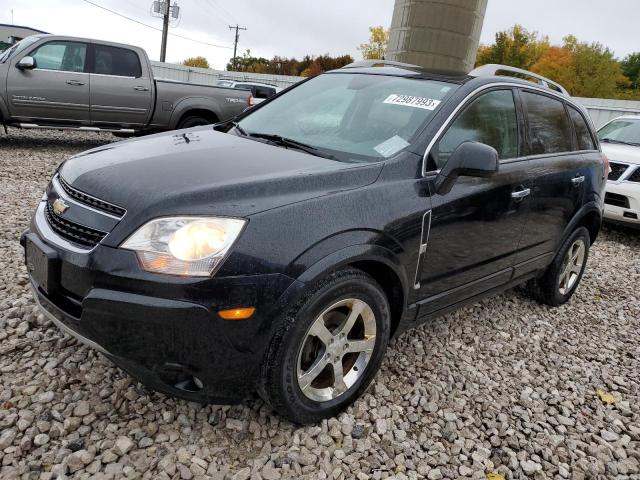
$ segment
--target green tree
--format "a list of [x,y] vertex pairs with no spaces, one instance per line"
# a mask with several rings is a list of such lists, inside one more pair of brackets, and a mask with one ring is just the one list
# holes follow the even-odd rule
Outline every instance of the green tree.
[[516,25],[510,29],[496,33],[494,44],[481,46],[478,51],[476,62],[477,66],[488,64],[498,64],[507,65],[519,68],[530,69],[541,57],[550,45],[547,36],[539,38],[537,31],[530,32],[520,25]]
[[623,72],[626,77],[630,80],[632,89],[640,90],[640,52],[635,52],[625,57],[621,63],[621,67]]
[[206,58],[202,56],[197,56],[195,57],[191,57],[184,60],[182,64],[185,66],[195,67],[200,68],[210,68],[209,64]]
[[389,30],[387,30],[382,26],[377,26],[375,27],[369,27],[370,35],[368,43],[361,44],[359,48],[365,60],[380,60],[385,58],[385,53],[388,45],[389,37]]

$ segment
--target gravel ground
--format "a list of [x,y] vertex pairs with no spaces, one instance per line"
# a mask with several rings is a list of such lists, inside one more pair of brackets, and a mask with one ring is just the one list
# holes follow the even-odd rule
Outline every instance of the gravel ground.
[[640,340],[640,233],[605,228],[592,253],[583,283],[570,304],[555,310],[540,306],[513,291],[448,315],[393,341],[376,381],[362,399],[341,416],[304,429],[278,419],[257,397],[237,406],[202,406],[147,391],[100,355],[59,332],[37,312],[30,294],[18,239],[57,164],[68,155],[112,140],[111,136],[62,132],[24,132],[12,130],[9,137],[0,136],[0,335],[0,478],[15,478],[206,478],[231,479],[326,478],[473,479],[554,478],[640,479]]

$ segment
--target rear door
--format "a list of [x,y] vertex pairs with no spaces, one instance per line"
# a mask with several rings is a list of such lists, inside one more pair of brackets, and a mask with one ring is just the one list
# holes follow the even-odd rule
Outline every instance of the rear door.
[[93,43],[91,54],[91,120],[93,125],[107,127],[116,125],[136,127],[142,126],[148,123],[152,107],[152,93],[150,73],[144,68],[137,52],[131,49]]
[[[527,145],[531,171],[534,181],[532,204],[532,221],[528,226],[523,237],[521,260],[525,261],[539,258],[542,265],[549,261],[569,223],[582,205],[584,193],[584,182],[586,174],[582,153],[574,145],[573,128],[564,102],[557,97],[532,90],[522,90],[520,94],[527,124],[528,140]],[[540,267],[533,262],[530,267]]]
[[[90,87],[89,76],[86,72],[86,64],[88,44],[83,42],[57,40],[44,43],[27,52],[17,56],[7,76],[7,90],[9,94],[9,108],[12,117],[44,123],[85,124],[90,120]],[[35,61],[35,68],[30,70],[20,70],[14,66],[23,56],[32,56]]]
[[431,171],[441,169],[457,146],[466,141],[477,141],[492,146],[498,151],[500,162],[498,173],[487,178],[459,177],[449,193],[433,195],[430,227],[419,269],[419,295],[423,298],[419,315],[428,314],[505,283],[510,280],[522,232],[529,213],[531,184],[528,169],[528,160],[520,154],[523,147],[520,132],[524,127],[518,115],[514,93],[509,87],[480,94],[463,109],[430,152]]

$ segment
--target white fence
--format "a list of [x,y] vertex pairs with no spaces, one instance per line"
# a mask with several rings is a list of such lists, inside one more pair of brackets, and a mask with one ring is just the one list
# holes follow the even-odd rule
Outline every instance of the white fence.
[[599,128],[614,118],[623,115],[635,114],[640,115],[640,101],[620,100],[592,98],[583,98],[575,97],[575,99],[583,105],[588,111],[596,127]]
[[165,79],[205,85],[214,85],[219,79],[227,79],[243,81],[251,80],[256,82],[265,83],[285,88],[302,80],[303,77],[262,74],[238,72],[222,71],[202,68],[188,67],[176,64],[165,63],[152,61],[152,66],[155,77],[159,79]]
[[[208,85],[214,85],[219,79],[228,79],[244,81],[249,80],[270,84],[285,88],[300,81],[302,77],[224,71],[209,69],[189,67],[176,64],[152,62],[154,74],[157,78],[181,81],[189,83]],[[596,127],[599,128],[612,119],[625,114],[640,114],[640,101],[633,101],[575,97],[588,111]]]

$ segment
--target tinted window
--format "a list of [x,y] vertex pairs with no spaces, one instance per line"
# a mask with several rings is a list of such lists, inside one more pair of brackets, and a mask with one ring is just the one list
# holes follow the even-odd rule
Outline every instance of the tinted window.
[[522,92],[522,98],[526,106],[529,129],[530,153],[534,155],[567,152],[573,150],[571,141],[572,135],[569,120],[562,102],[543,95],[527,92]]
[[84,72],[87,46],[83,43],[58,41],[47,43],[37,48],[31,55],[35,59],[37,69],[64,71],[73,72]]
[[581,113],[573,107],[569,106],[569,113],[573,123],[577,138],[577,144],[578,150],[592,150],[596,149],[592,136],[585,120]]
[[275,92],[272,88],[257,86],[255,88],[255,97],[261,99],[266,99],[273,95]]
[[373,161],[391,157],[409,146],[425,123],[433,116],[447,96],[457,88],[455,84],[431,80],[378,75],[371,75],[344,73],[322,74],[301,84],[258,109],[251,112],[239,122],[241,127],[248,132],[275,134],[309,144],[344,161]]
[[121,48],[102,45],[94,45],[95,64],[94,73],[99,74],[132,77],[139,77],[142,75],[140,62],[137,54],[131,50]]
[[451,125],[439,143],[435,160],[437,168],[441,168],[447,161],[455,149],[464,142],[469,141],[480,142],[491,146],[497,150],[500,159],[506,159],[518,157],[518,127],[516,109],[512,90],[498,90],[484,94],[467,106]]

